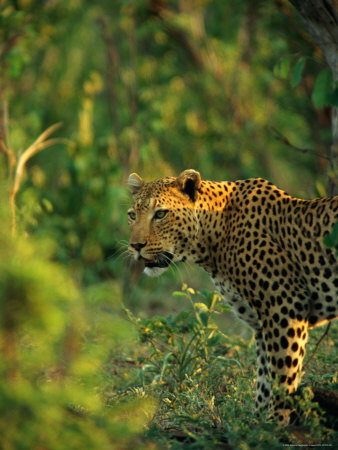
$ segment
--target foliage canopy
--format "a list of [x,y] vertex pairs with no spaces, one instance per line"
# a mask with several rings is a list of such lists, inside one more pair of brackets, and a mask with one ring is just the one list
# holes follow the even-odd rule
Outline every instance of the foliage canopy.
[[[200,171],[205,178],[225,180],[262,175],[295,195],[308,197],[325,193],[325,172],[330,141],[330,106],[337,105],[337,88],[319,50],[307,39],[296,13],[286,1],[262,2],[211,0],[122,0],[93,2],[88,0],[5,0],[0,3],[0,196],[0,337],[1,341],[0,444],[5,449],[43,447],[66,448],[136,448],[153,444],[137,439],[159,408],[162,399],[156,388],[167,382],[167,411],[179,423],[197,424],[193,435],[200,425],[198,414],[186,407],[188,397],[196,409],[209,412],[205,442],[212,438],[214,425],[237,447],[247,430],[236,421],[230,426],[231,416],[246,409],[248,420],[253,420],[250,401],[236,395],[235,376],[224,373],[234,365],[238,367],[239,386],[244,386],[242,364],[251,352],[233,355],[237,346],[229,343],[229,355],[220,355],[220,345],[227,336],[213,323],[210,329],[212,293],[201,295],[207,306],[191,304],[191,310],[180,313],[178,302],[162,303],[179,284],[174,273],[159,281],[140,279],[140,267],[126,267],[123,250],[127,234],[125,215],[129,198],[123,182],[129,172],[136,170],[147,179],[175,174],[190,167]],[[15,188],[14,173],[25,150],[53,124],[62,123],[49,147],[28,159],[20,176],[20,189],[15,196],[17,228],[11,239],[11,217],[7,207],[9,194]],[[218,371],[220,387],[228,379],[227,408],[216,411],[210,380]],[[140,309],[148,313],[158,309],[175,310],[176,315],[151,319],[134,317]],[[252,434],[252,443],[269,442],[269,429],[259,429]],[[146,327],[157,337],[157,352],[151,354],[144,344],[153,345]],[[123,300],[133,310],[127,322],[120,312]],[[150,431],[161,442],[158,433],[164,422],[156,419]],[[328,245],[337,246],[336,229]],[[189,280],[201,283],[191,270]],[[139,342],[135,331],[139,329],[143,342]],[[179,395],[174,399],[173,389],[179,387]],[[198,363],[203,365],[205,373],[198,372]],[[163,345],[170,345],[170,352],[164,353]],[[253,387],[246,382],[246,393]]]

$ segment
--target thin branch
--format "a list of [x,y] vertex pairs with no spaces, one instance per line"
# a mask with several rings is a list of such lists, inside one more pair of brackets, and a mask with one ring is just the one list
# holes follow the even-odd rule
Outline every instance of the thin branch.
[[152,0],[149,5],[149,12],[161,21],[166,31],[185,51],[191,61],[200,69],[204,68],[205,64],[193,40],[184,30],[179,28],[176,24],[174,24],[172,19],[174,16],[169,7],[169,6],[165,0]]
[[312,354],[306,363],[303,367],[304,372],[317,352],[321,343],[328,334],[331,326],[331,322],[329,322],[325,330],[325,331],[321,337],[318,341],[314,350]]
[[4,153],[8,159],[9,156],[9,152],[5,144],[3,139],[2,138],[1,136],[0,139],[0,152]]
[[111,112],[112,118],[112,128],[115,135],[118,136],[119,132],[118,111],[117,93],[115,83],[118,77],[119,61],[119,54],[113,39],[109,31],[106,18],[102,17],[97,20],[97,22],[101,30],[102,37],[105,43],[107,52],[107,71],[106,75],[109,97],[109,104]]
[[328,161],[330,160],[330,158],[319,153],[313,150],[304,148],[300,148],[291,143],[290,142],[290,141],[275,128],[271,126],[271,130],[275,133],[275,139],[283,143],[287,146],[291,148],[295,151],[302,153],[308,153],[313,155],[319,158],[324,159]]
[[1,115],[2,115],[1,119],[0,128],[0,152],[2,152],[6,155],[8,163],[8,177],[10,186],[12,182],[12,178],[13,170],[16,164],[16,157],[12,148],[10,144],[9,132],[8,121],[8,104],[7,100],[3,100],[3,106],[1,110]]
[[[106,46],[107,62],[106,80],[107,84],[109,100],[109,106],[111,114],[111,121],[113,134],[118,141],[120,130],[118,100],[118,81],[120,77],[119,68],[122,65],[119,63],[120,57],[117,45],[115,44],[116,38],[110,31],[105,17],[100,17],[97,22],[101,30],[102,37]],[[120,147],[120,145],[117,145],[117,154],[123,168],[127,168],[127,157]]]
[[18,33],[18,34],[11,36],[6,42],[3,46],[0,53],[0,59],[2,62],[3,64],[3,61],[6,55],[10,52],[13,47],[15,47],[24,36],[24,34],[22,33]]
[[3,102],[3,127],[4,139],[6,144],[6,148],[11,149],[10,141],[9,136],[9,129],[8,125],[9,121],[8,102],[9,101],[5,100]]
[[139,160],[139,156],[138,133],[137,128],[136,119],[138,104],[137,80],[136,67],[136,62],[137,44],[135,32],[135,17],[134,10],[132,10],[130,16],[131,22],[131,26],[128,35],[129,46],[130,62],[130,68],[132,73],[132,77],[131,81],[129,85],[129,106],[131,117],[131,126],[134,132],[132,136],[128,161],[128,172],[130,168],[137,167]]

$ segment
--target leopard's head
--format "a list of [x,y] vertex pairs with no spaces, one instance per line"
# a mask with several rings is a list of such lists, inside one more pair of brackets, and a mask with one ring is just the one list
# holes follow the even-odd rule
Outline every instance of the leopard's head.
[[199,173],[193,170],[186,170],[179,177],[164,178],[146,183],[135,173],[129,176],[128,183],[133,195],[133,205],[128,211],[128,220],[131,231],[128,249],[134,259],[143,261],[145,265],[145,273],[150,276],[157,276],[161,274],[174,262],[189,260],[189,254],[198,232],[198,220],[196,215],[195,204],[201,183],[201,178]]

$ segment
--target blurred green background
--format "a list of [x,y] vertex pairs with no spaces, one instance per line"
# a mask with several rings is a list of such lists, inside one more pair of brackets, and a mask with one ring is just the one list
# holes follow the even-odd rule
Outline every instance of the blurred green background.
[[[325,156],[331,140],[329,108],[315,108],[311,100],[315,78],[326,66],[321,54],[305,33],[300,19],[287,1],[161,0],[49,0],[2,0],[0,4],[0,58],[1,136],[6,147],[18,158],[51,124],[62,122],[62,126],[52,136],[66,139],[33,156],[26,165],[25,177],[16,199],[17,232],[13,240],[9,240],[10,224],[7,196],[12,188],[6,152],[0,153],[1,197],[1,300],[3,379],[0,403],[6,402],[18,411],[6,419],[15,428],[5,427],[0,432],[9,437],[5,448],[30,448],[29,441],[53,448],[49,440],[54,420],[66,429],[61,409],[55,411],[49,404],[73,405],[71,418],[81,415],[77,408],[89,394],[89,405],[95,404],[93,384],[99,392],[104,383],[94,372],[111,356],[111,352],[132,333],[130,324],[123,322],[118,312],[122,302],[140,315],[179,310],[179,301],[170,295],[184,283],[212,289],[210,282],[192,267],[186,267],[155,280],[145,278],[140,267],[128,262],[125,251],[128,235],[126,212],[131,200],[124,183],[130,171],[137,171],[145,180],[177,174],[187,168],[195,168],[207,179],[226,180],[258,176],[265,177],[293,195],[306,198],[325,194],[326,166]],[[125,436],[120,423],[110,422],[96,404],[90,424],[96,437],[91,444],[87,425],[74,420],[66,426],[76,446],[112,445],[103,429]],[[33,423],[43,422],[48,430],[44,433],[25,423],[32,436],[25,447],[23,438],[11,446],[14,433],[24,422],[20,407]],[[72,383],[80,373],[89,384],[79,385],[75,397],[62,383]],[[277,139],[278,132],[296,147],[315,150],[301,154]],[[128,445],[121,439],[118,449]],[[137,424],[133,415],[128,425]],[[83,338],[87,346],[83,355]],[[56,417],[48,417],[47,409]]]
[[[325,193],[325,160],[309,153],[300,154],[276,139],[275,129],[298,147],[315,149],[317,153],[325,155],[330,142],[330,117],[328,108],[315,109],[311,101],[314,79],[325,66],[320,54],[305,35],[302,24],[287,2],[210,1],[206,0],[164,1],[101,1],[69,0],[37,1],[2,1],[1,20],[1,95],[8,103],[10,144],[17,154],[23,151],[50,125],[61,121],[63,125],[56,135],[69,139],[69,145],[58,144],[29,160],[25,185],[17,199],[18,212],[33,235],[53,236],[58,245],[56,258],[68,267],[79,282],[89,284],[106,279],[122,279],[129,275],[124,273],[124,258],[115,258],[128,234],[124,213],[130,201],[125,185],[126,175],[136,170],[146,179],[177,174],[187,168],[195,168],[207,179],[224,180],[262,176],[296,196],[308,197]],[[291,86],[292,71],[301,57],[306,61],[301,80],[296,89]]]

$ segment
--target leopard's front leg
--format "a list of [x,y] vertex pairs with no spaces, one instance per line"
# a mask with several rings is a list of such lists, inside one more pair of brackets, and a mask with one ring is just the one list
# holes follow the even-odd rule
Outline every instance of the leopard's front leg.
[[265,384],[265,388],[260,385],[257,394],[258,402],[267,389],[269,391],[269,398],[267,392],[265,397],[268,401],[270,417],[284,424],[288,423],[291,410],[287,398],[283,399],[279,394],[275,396],[271,394],[271,385],[277,381],[278,387],[285,387],[286,394],[289,395],[296,391],[301,378],[303,361],[305,354],[305,347],[308,337],[308,324],[307,320],[289,319],[282,319],[278,327],[274,321],[266,320],[267,326],[263,331],[260,345],[262,349],[266,348],[266,353],[264,357],[265,365],[260,361],[261,369],[266,369],[268,374],[267,378],[270,384]]

